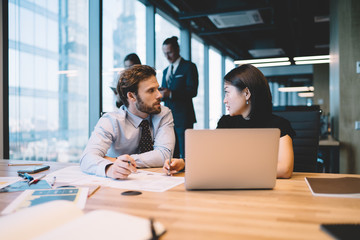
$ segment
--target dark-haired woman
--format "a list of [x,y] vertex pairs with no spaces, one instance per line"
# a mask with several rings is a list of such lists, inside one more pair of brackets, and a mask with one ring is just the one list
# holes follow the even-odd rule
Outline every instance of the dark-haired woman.
[[[267,81],[263,74],[255,66],[248,65],[242,65],[230,71],[224,78],[225,82],[224,85],[225,95],[224,102],[230,114],[226,115],[219,120],[217,128],[279,128],[281,132],[279,147],[277,174],[277,178],[290,178],[293,171],[294,158],[292,142],[295,133],[288,120],[272,114],[272,99],[270,89]],[[173,159],[171,163],[171,172],[174,173],[184,168],[184,159]],[[167,160],[164,165],[166,172],[169,166]]]
[[[124,65],[125,69],[127,69],[134,65],[141,65],[141,63],[140,59],[137,54],[133,53],[131,53],[126,56],[125,55],[124,61]],[[116,89],[117,88],[111,87],[116,97],[116,104],[117,108],[119,108],[121,107],[123,103],[121,102],[120,97]]]
[[124,58],[124,65],[125,69],[127,69],[134,65],[138,64],[141,65],[141,63],[140,59],[137,54],[133,53],[129,54]]

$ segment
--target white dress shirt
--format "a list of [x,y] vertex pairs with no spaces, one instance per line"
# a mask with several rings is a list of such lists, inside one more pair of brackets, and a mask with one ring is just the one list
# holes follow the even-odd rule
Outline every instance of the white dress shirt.
[[117,111],[113,112],[107,113],[100,118],[92,133],[85,149],[81,157],[80,164],[82,171],[100,176],[106,176],[105,171],[106,166],[112,163],[103,156],[116,157],[124,154],[128,154],[136,160],[137,167],[162,167],[165,160],[169,158],[174,149],[175,141],[174,126],[173,117],[170,109],[162,105],[160,114],[151,115],[147,118],[150,123],[150,129],[154,145],[154,150],[139,154],[139,143],[141,135],[141,129],[139,126],[143,119],[133,114],[123,105]]
[[181,60],[181,57],[179,57],[176,61],[168,66],[168,70],[166,76],[166,80],[168,80],[171,74],[171,65],[173,65],[173,73],[174,75],[178,67]]

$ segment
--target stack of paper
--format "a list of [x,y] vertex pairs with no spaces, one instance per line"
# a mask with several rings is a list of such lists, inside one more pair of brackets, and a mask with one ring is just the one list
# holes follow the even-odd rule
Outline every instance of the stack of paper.
[[[1,239],[46,239],[59,240],[84,239],[88,240],[111,239],[152,239],[150,220],[112,211],[102,210],[98,210],[85,214],[73,203],[68,201],[55,201],[28,208],[6,216],[0,217],[0,231]],[[165,229],[161,223],[155,221],[154,225],[155,231],[158,236],[164,233]]]

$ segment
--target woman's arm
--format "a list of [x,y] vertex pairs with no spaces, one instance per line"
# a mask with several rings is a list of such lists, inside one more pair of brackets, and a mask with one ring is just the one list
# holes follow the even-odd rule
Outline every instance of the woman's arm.
[[290,178],[292,175],[294,163],[294,154],[293,149],[292,138],[288,135],[286,135],[280,138],[279,147],[278,161],[277,170],[277,178]]

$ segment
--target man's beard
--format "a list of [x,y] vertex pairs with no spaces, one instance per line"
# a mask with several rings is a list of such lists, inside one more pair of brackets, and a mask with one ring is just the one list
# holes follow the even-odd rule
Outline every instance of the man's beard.
[[158,108],[154,106],[150,106],[148,105],[144,102],[143,101],[140,96],[136,95],[137,103],[136,101],[136,106],[137,110],[148,114],[157,114],[161,112],[161,107]]

